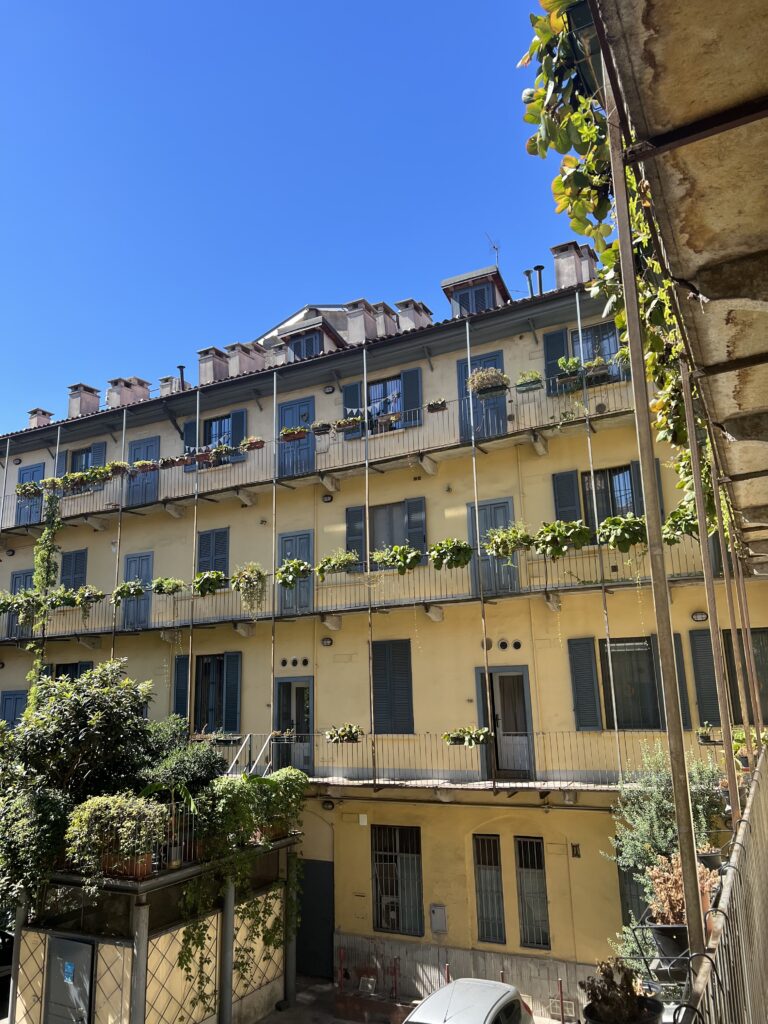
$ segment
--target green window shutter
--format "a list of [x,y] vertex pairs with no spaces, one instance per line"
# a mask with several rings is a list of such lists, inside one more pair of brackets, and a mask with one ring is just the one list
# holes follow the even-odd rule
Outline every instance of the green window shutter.
[[598,731],[602,729],[602,723],[595,654],[594,637],[572,638],[568,640],[569,659],[572,684],[574,714],[577,731]]
[[717,695],[712,647],[710,633],[708,629],[690,631],[689,636],[694,672],[694,679],[697,699],[699,723],[709,722],[713,727],[721,724]]
[[[362,382],[355,382],[343,385],[342,390],[342,397],[344,409],[344,416],[361,416],[366,419],[366,410],[363,409],[362,388]],[[345,439],[349,440],[362,437],[362,423],[355,430],[344,433]]]
[[346,508],[346,551],[357,551],[359,560],[358,564],[354,567],[354,571],[363,571],[366,563],[365,525],[364,506],[355,506]]
[[547,380],[547,394],[557,394],[558,387],[556,378],[560,372],[558,362],[561,357],[566,357],[568,353],[567,331],[564,329],[543,334],[543,343],[545,366],[545,376]]
[[189,659],[188,655],[176,655],[174,666],[174,690],[173,713],[182,717],[186,718],[188,714],[187,697],[188,689],[189,667]]
[[[230,445],[235,448],[244,440],[247,435],[247,410],[243,409],[231,411],[230,418]],[[246,457],[246,453],[237,453],[228,457],[231,462],[243,461]]]
[[224,693],[223,726],[225,732],[237,733],[240,728],[240,702],[241,680],[241,652],[229,652],[224,654]]
[[422,421],[422,375],[420,366],[402,371],[401,376],[402,408],[402,422],[405,427],[410,427],[421,425]]
[[405,525],[407,543],[423,553],[422,562],[426,561],[426,500],[422,498],[406,499],[404,503]]
[[552,474],[552,478],[555,512],[555,520],[574,521],[582,518],[579,490],[579,480],[577,470]]

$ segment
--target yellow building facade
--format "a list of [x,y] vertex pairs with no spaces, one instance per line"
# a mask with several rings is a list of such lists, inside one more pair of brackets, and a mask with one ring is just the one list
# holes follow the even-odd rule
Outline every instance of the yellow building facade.
[[[594,525],[592,485],[600,516],[643,511],[630,388],[614,328],[583,289],[585,251],[568,245],[557,250],[558,289],[513,302],[495,267],[443,282],[453,316],[436,324],[422,303],[307,307],[254,344],[202,351],[199,387],[166,377],[156,398],[139,377],[112,380],[105,410],[93,387],[70,387],[70,417],[55,423],[44,410],[33,410],[30,428],[0,439],[3,473],[0,587],[16,593],[31,585],[34,543],[41,530],[42,499],[16,496],[15,486],[120,460],[153,465],[61,497],[61,580],[69,588],[89,583],[109,594],[122,580],[176,577],[189,583],[197,573],[260,563],[267,575],[264,599],[253,609],[229,586],[210,596],[145,594],[114,607],[107,598],[93,607],[86,622],[74,607],[53,611],[46,625],[46,662],[70,673],[111,656],[126,658],[131,677],[154,680],[151,716],[188,715],[193,730],[218,733],[234,772],[296,764],[314,779],[304,821],[305,894],[298,969],[343,979],[348,986],[373,973],[379,992],[423,994],[444,975],[477,974],[513,981],[543,1013],[562,976],[569,1000],[577,1000],[577,980],[607,949],[628,905],[610,849],[612,803],[620,773],[638,765],[643,745],[664,741],[647,560],[639,547],[626,555],[591,544],[556,561],[522,550],[510,562],[486,555],[479,543],[493,526],[581,519]],[[687,538],[666,552],[687,742],[697,755],[695,727],[717,718],[698,544]],[[1,621],[0,714],[13,725],[26,700],[30,631],[8,613]],[[467,539],[475,551],[468,567],[438,571],[426,559],[404,575],[366,563],[366,550],[407,542],[420,550],[447,538]],[[356,550],[360,565],[287,589],[274,576],[287,558],[315,563],[337,549]],[[763,583],[747,582],[762,684],[768,685],[768,611]],[[513,385],[502,395],[480,400],[466,394],[467,365],[504,369]],[[680,500],[668,449],[657,452],[665,514]],[[490,727],[491,741],[476,747],[449,745],[441,734],[465,726]],[[566,380],[556,363],[561,356],[599,362],[590,373]],[[215,466],[197,451],[262,438]],[[363,730],[358,743],[330,743],[324,732],[347,721]],[[361,417],[346,432],[315,427],[347,417]],[[284,427],[308,432],[296,441],[280,438]],[[532,370],[542,379],[515,387],[520,375]],[[162,464],[187,453],[190,465]]]

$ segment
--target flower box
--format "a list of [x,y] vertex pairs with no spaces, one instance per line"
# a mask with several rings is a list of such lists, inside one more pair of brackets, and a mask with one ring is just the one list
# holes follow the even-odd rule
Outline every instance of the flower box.
[[443,399],[444,400],[433,401],[427,403],[427,411],[430,413],[435,413],[447,410],[447,402]]
[[515,389],[517,393],[525,393],[537,391],[543,389],[543,380],[533,380],[517,383],[515,385]]
[[251,438],[242,442],[240,446],[241,450],[245,450],[249,451],[262,449],[265,443],[263,439],[259,438]]
[[508,389],[504,386],[492,386],[488,387],[478,388],[475,393],[479,400],[483,401],[492,399],[492,398],[506,395]]
[[281,433],[281,440],[285,442],[293,442],[305,439],[307,437],[308,433],[307,429],[303,428],[298,428],[300,429],[286,431]]

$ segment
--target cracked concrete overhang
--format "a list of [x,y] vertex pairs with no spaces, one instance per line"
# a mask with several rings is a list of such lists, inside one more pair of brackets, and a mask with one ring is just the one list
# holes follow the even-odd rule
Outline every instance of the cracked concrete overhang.
[[[641,173],[647,178],[669,268],[676,281],[684,323],[696,365],[705,371],[698,381],[707,413],[716,425],[717,444],[747,544],[768,538],[768,186],[768,119],[762,118],[655,155],[640,164]],[[744,0],[736,6],[713,1],[671,3],[660,0],[594,0],[618,76],[625,109],[640,142],[760,99],[766,95],[765,53],[767,40],[765,0]],[[765,545],[752,547],[751,571],[765,572]],[[731,368],[722,365],[745,357],[751,365]],[[718,364],[719,373],[707,375],[706,370]]]

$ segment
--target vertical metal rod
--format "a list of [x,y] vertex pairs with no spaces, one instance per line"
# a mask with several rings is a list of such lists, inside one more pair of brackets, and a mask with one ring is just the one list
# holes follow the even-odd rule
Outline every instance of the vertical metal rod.
[[[47,628],[47,621],[48,611],[42,617],[41,644],[39,652],[40,661],[44,663],[45,657],[45,651]],[[60,445],[61,426],[59,425],[57,429],[54,459],[54,475],[55,473],[55,466],[58,460]],[[50,499],[50,492],[44,492],[41,501],[41,510],[44,520],[47,516],[47,505]],[[49,553],[48,562],[52,561],[53,555]],[[51,567],[48,564],[46,571]]]
[[[272,498],[272,598],[270,644],[271,715],[270,732],[279,725],[277,716],[278,708],[278,698],[276,688],[275,668],[276,664],[276,618],[279,595],[278,586],[276,578],[277,564],[277,484],[279,473],[278,407],[277,400],[277,368],[273,372],[273,447]],[[272,762],[272,750],[269,751],[268,763]]]
[[224,884],[221,920],[219,969],[218,984],[219,994],[218,1017],[218,1024],[232,1024],[233,1002],[234,951],[235,931],[235,884],[233,878],[228,878]]
[[699,889],[695,837],[685,755],[685,750],[661,528],[661,520],[642,342],[643,335],[638,302],[631,225],[620,130],[616,118],[616,104],[608,80],[606,86],[606,106],[610,154],[630,357],[631,381],[646,519],[650,568],[670,758],[672,784],[691,951],[698,954],[705,949],[705,936]]
[[717,481],[716,466],[712,466],[713,492],[723,570],[723,577],[729,621],[732,648],[742,720],[745,732],[745,744],[749,766],[754,768],[756,764],[751,735],[749,708],[746,692],[732,590],[731,570],[729,564],[729,555],[725,533],[719,485]]
[[[495,737],[495,726],[488,654],[487,625],[486,610],[482,578],[480,521],[479,514],[479,502],[476,433],[474,413],[474,397],[467,387],[467,396],[459,396],[459,404],[463,400],[468,401],[471,437],[471,449],[475,534],[477,549],[477,576],[481,618],[481,625],[485,682],[486,712],[487,720],[491,735]],[[467,362],[467,380],[472,372],[471,357],[470,328],[469,316],[465,323]],[[494,746],[488,759],[491,773],[492,789],[496,792],[496,755]]]
[[362,411],[364,435],[364,484],[365,488],[364,501],[364,514],[365,569],[367,600],[368,664],[369,699],[371,765],[373,786],[377,781],[377,752],[375,736],[375,711],[373,665],[373,642],[370,550],[371,546],[370,525],[370,463],[369,438],[367,344],[364,340],[362,347],[363,369],[362,394]]
[[746,592],[742,562],[734,546],[733,552],[737,581],[737,596],[739,601],[740,615],[742,623],[742,636],[746,653],[748,672],[757,728],[757,746],[759,750],[763,744],[762,736],[765,728],[760,697],[759,677],[757,672],[751,628],[749,609],[746,596]]
[[[691,472],[693,478],[700,546],[716,686],[721,723],[726,770],[729,786],[730,800],[735,822],[740,816],[740,803],[732,740],[731,717],[728,691],[725,678],[722,640],[720,631],[709,544],[706,508],[702,482],[702,467],[698,441],[696,435],[696,424],[693,406],[689,367],[685,359],[680,359],[680,371],[689,446],[691,454]],[[716,474],[713,467],[713,488]]]
[[27,920],[27,905],[26,898],[22,897],[16,907],[10,983],[8,1009],[8,1024],[15,1024],[16,1017],[15,1013],[18,993],[20,962],[21,958],[22,932]]
[[129,1024],[144,1024],[146,1013],[146,991],[148,967],[148,956],[149,906],[144,895],[138,895],[132,909],[133,927],[133,949],[131,983],[131,994],[129,1014]]
[[[6,497],[7,481],[10,456],[10,437],[6,441],[5,464],[4,462],[3,478],[2,495],[0,499],[0,531],[5,528],[4,517],[4,512]],[[56,469],[54,463],[54,471],[53,475],[55,476]]]
[[[119,477],[120,498],[118,516],[115,558],[114,586],[115,590],[120,583],[120,566],[124,499],[124,493],[129,484],[130,476],[124,479]],[[115,654],[117,617],[118,611],[117,605],[113,604],[112,613],[111,649],[110,658],[114,660]],[[122,427],[121,452],[120,460],[125,463],[126,447],[126,433],[127,409],[123,406]]]
[[296,944],[297,940],[296,935],[297,929],[295,917],[295,893],[290,901],[288,897],[288,888],[296,878],[298,854],[290,850],[287,854],[287,878],[284,893],[284,908],[286,941],[285,946],[284,989],[284,996],[287,1007],[294,1007],[296,1003],[296,978],[297,968],[296,959],[297,951]]
[[[617,757],[619,781],[623,779],[623,770],[615,688],[610,625],[605,582],[604,560],[602,545],[598,544],[597,549],[601,588],[601,602],[606,643],[609,680]],[[585,424],[591,488],[593,518],[596,531],[599,526],[599,519],[597,499],[596,476],[594,466],[592,440],[592,432],[589,411],[589,399],[586,380],[586,374],[582,374],[582,394],[585,413]],[[575,295],[579,343],[582,360],[584,353],[582,323],[579,290]]]
[[[194,618],[195,602],[194,595],[190,605],[190,614],[187,675],[187,710],[188,724],[190,735],[194,730],[193,684],[195,673],[195,667],[193,658],[194,626]],[[194,580],[197,568],[199,497],[200,463],[195,461],[195,477],[193,517],[192,572],[191,579]],[[195,455],[200,449],[200,387],[199,383],[196,392],[195,435]]]

